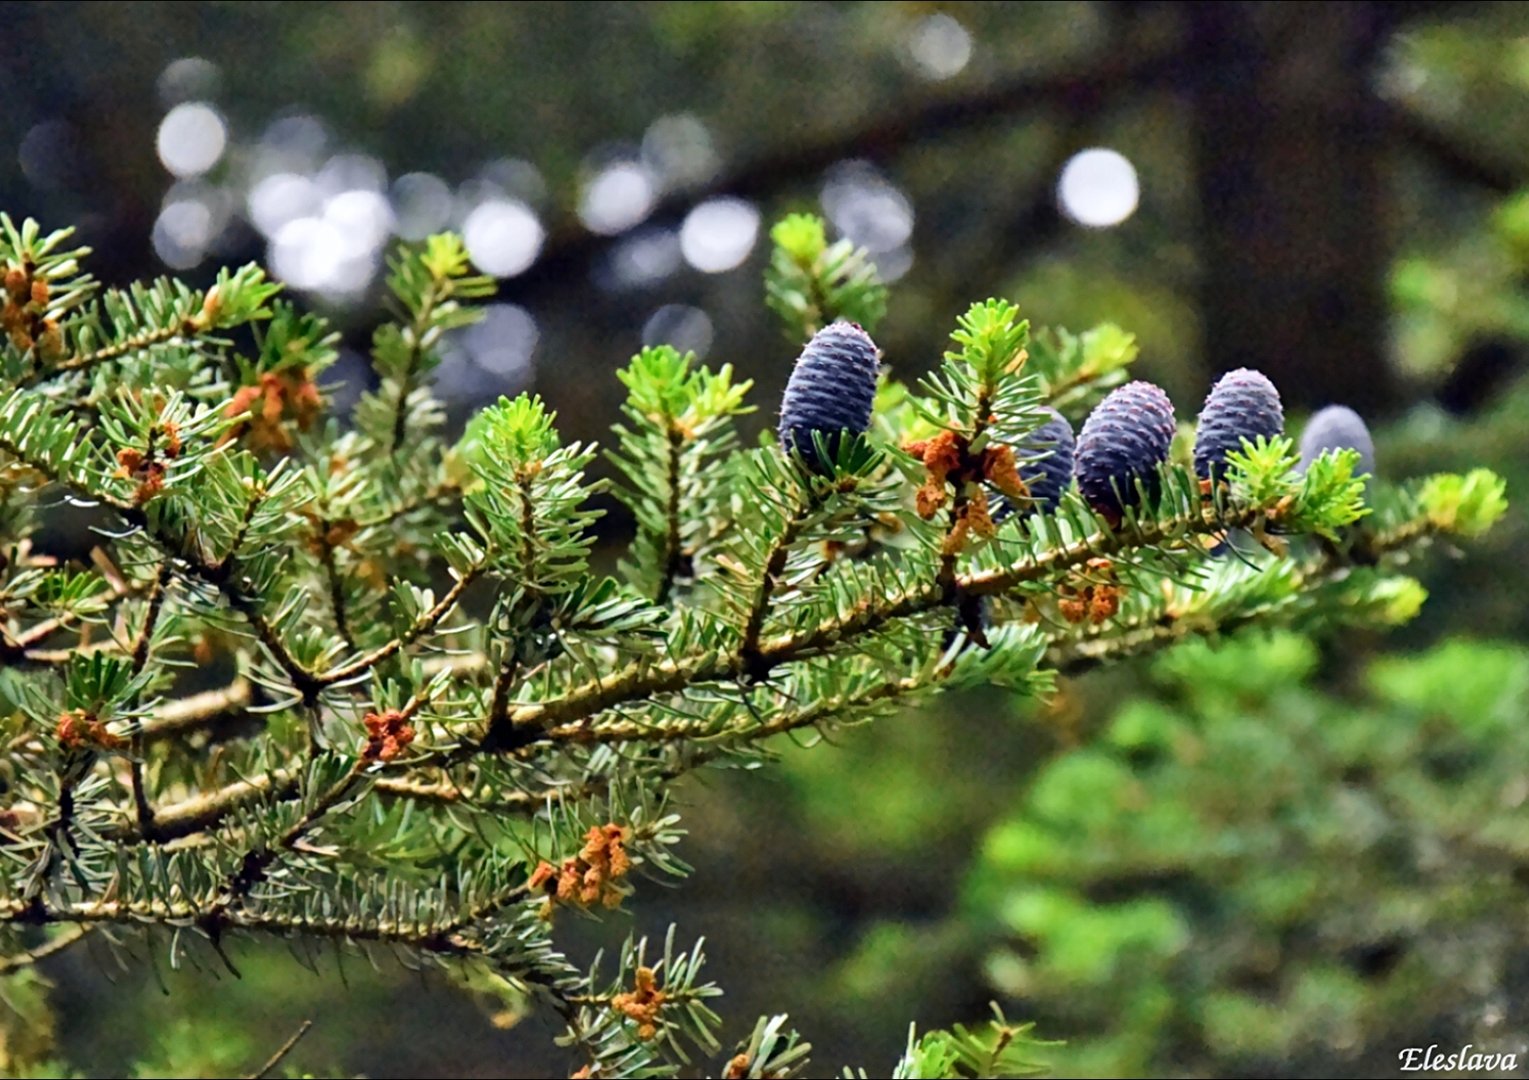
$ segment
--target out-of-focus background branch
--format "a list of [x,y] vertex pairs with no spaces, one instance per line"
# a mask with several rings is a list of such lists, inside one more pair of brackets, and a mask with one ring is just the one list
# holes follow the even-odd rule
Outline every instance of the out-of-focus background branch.
[[[1023,13],[980,4],[962,13],[915,5],[894,8],[696,5],[696,11],[528,4],[493,12],[464,5],[430,14],[409,4],[305,13],[296,8],[138,6],[125,11],[5,4],[7,62],[0,76],[11,145],[0,181],[13,211],[81,221],[105,278],[124,281],[154,264],[204,274],[223,261],[270,257],[287,279],[344,315],[358,348],[375,316],[378,254],[388,235],[475,221],[479,252],[502,276],[530,355],[496,354],[509,373],[471,363],[456,389],[466,402],[535,377],[553,398],[612,393],[597,379],[566,388],[537,364],[608,364],[636,342],[636,329],[728,346],[729,359],[762,369],[784,365],[753,306],[731,301],[758,268],[758,215],[820,200],[840,228],[877,246],[906,296],[886,335],[892,361],[921,368],[945,310],[977,287],[991,292],[1096,263],[1117,281],[1138,271],[1180,309],[1169,326],[1141,328],[1188,390],[1205,374],[1246,363],[1290,373],[1286,394],[1299,406],[1335,400],[1395,412],[1418,381],[1396,367],[1386,333],[1386,269],[1408,227],[1397,171],[1468,188],[1466,200],[1516,189],[1523,155],[1468,107],[1448,108],[1412,78],[1429,73],[1407,56],[1409,34],[1469,24],[1432,6],[1347,3],[1278,6],[1165,4],[1067,5]],[[1125,152],[1143,198],[1123,230],[1088,230],[1057,211],[1058,164],[1094,142]],[[1057,316],[1071,316],[1077,289],[1055,289]]]
[[[878,341],[900,377],[927,369],[967,301],[1007,295],[1038,325],[1118,322],[1142,343],[1141,368],[1191,417],[1215,372],[1254,365],[1278,383],[1292,421],[1331,401],[1358,407],[1379,428],[1381,472],[1392,478],[1467,464],[1491,464],[1522,491],[1529,303],[1529,16],[1521,6],[1364,3],[929,4],[713,3],[396,4],[0,4],[0,209],[79,229],[108,283],[171,271],[205,283],[221,265],[257,259],[346,331],[334,392],[343,405],[364,386],[387,244],[454,227],[503,290],[485,323],[456,337],[436,384],[459,420],[487,400],[531,388],[549,399],[568,438],[603,437],[622,391],[612,372],[643,342],[670,341],[756,380],[762,428],[795,354],[761,303],[764,231],[785,210],[810,208],[873,253],[894,294]],[[1487,674],[1465,706],[1371,658],[1376,642],[1275,643],[1201,684],[1174,666],[1078,682],[1039,715],[989,692],[861,729],[843,749],[796,753],[760,774],[695,777],[687,789],[696,877],[677,895],[639,895],[634,921],[706,934],[730,1018],[791,1008],[827,1072],[900,1046],[907,1018],[929,1026],[980,1017],[990,996],[1070,1043],[1058,1071],[1364,1075],[1393,1066],[1400,1039],[1523,1042],[1522,842],[1523,736],[1506,727],[1479,745],[1458,732],[1523,691],[1526,523],[1516,514],[1477,559],[1436,572],[1426,618],[1397,642],[1418,650],[1458,636],[1501,639],[1486,653],[1428,653],[1441,683],[1458,664]],[[86,946],[46,961],[65,1055],[85,1071],[144,1055],[164,1069],[240,1068],[268,1057],[271,1033],[318,1021],[292,1058],[384,1075],[551,1075],[544,1039],[497,1028],[457,988],[329,959],[299,980],[281,950],[247,965],[245,984],[200,995],[202,974],[164,973],[173,994]],[[1245,753],[1316,777],[1298,801],[1240,806],[1203,762],[1239,767]],[[1124,818],[1167,807],[1162,836],[1122,838],[1080,809],[1117,799]],[[1036,822],[1106,853],[1088,867],[1046,865]],[[1414,767],[1443,807],[1469,788],[1484,819],[1389,798]],[[1394,756],[1363,762],[1300,727],[1313,714]],[[1176,772],[1148,772],[1151,753],[1174,757]],[[600,526],[616,542],[628,524],[611,515]],[[1454,764],[1416,764],[1445,744]]]

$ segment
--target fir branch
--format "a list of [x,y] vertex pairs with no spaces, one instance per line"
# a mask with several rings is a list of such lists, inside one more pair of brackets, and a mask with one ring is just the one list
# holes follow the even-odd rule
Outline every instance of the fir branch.
[[480,310],[463,306],[463,302],[492,296],[495,287],[490,279],[469,274],[470,265],[462,238],[448,233],[430,236],[419,249],[402,251],[390,258],[387,282],[394,303],[403,311],[404,323],[379,326],[373,338],[373,360],[385,383],[379,393],[391,392],[391,400],[384,405],[371,400],[365,403],[365,417],[358,416],[359,426],[381,442],[386,462],[396,467],[413,415],[410,406],[422,377],[439,362],[438,348],[446,332],[475,323],[483,316]]
[[87,936],[91,931],[92,927],[80,925],[72,927],[52,937],[44,943],[32,949],[0,958],[0,975],[6,975],[41,962],[66,950]]
[[252,702],[253,688],[249,680],[241,676],[224,687],[157,703],[153,709],[153,715],[142,723],[140,734],[146,744],[169,738],[184,736],[242,710]]
[[0,922],[22,926],[70,924],[86,929],[109,925],[138,929],[146,925],[195,926],[214,941],[229,930],[283,937],[312,937],[348,943],[394,945],[447,957],[465,957],[484,954],[484,946],[460,934],[442,935],[436,930],[400,920],[357,920],[342,914],[319,919],[296,913],[228,907],[220,909],[182,901],[83,900],[57,905],[37,900],[20,899],[0,902]]
[[[170,581],[170,564],[166,561],[160,564],[151,589],[142,627],[132,650],[131,675],[135,679],[142,674],[148,662],[152,641],[164,604],[166,590]],[[132,793],[140,832],[147,835],[153,832],[153,813],[144,784],[144,738],[141,718],[134,715],[130,723],[129,737],[130,770]]]
[[[9,340],[0,344],[0,453],[6,463],[5,523],[23,554],[1,568],[3,690],[20,705],[9,747],[17,810],[6,817],[12,872],[0,876],[0,923],[78,928],[0,966],[29,965],[94,927],[157,925],[200,932],[221,956],[226,935],[267,934],[398,948],[418,960],[462,960],[552,1007],[599,1075],[678,1073],[691,1046],[718,1048],[699,947],[646,964],[643,943],[627,941],[612,976],[576,972],[552,949],[550,905],[620,904],[628,868],[682,876],[666,786],[693,768],[760,761],[775,736],[832,732],[949,688],[983,681],[1038,693],[1064,673],[1196,637],[1277,621],[1394,621],[1416,610],[1422,588],[1385,564],[1438,536],[1474,537],[1505,512],[1502,481],[1486,471],[1434,477],[1368,505],[1351,450],[1299,462],[1289,439],[1264,437],[1229,457],[1226,481],[1203,490],[1188,469],[1165,465],[1113,525],[1068,492],[997,524],[984,509],[987,488],[1024,499],[1019,458],[1048,398],[1076,407],[1125,374],[1136,344],[1117,327],[1035,336],[1006,301],[973,304],[922,391],[884,382],[867,433],[861,420],[808,425],[821,440],[811,462],[772,447],[740,452],[734,427],[748,385],[666,347],[643,350],[619,376],[629,389],[613,452],[616,491],[638,526],[618,580],[590,573],[597,510],[592,446],[564,443],[545,404],[528,395],[484,409],[452,449],[433,435],[446,418],[425,384],[445,335],[470,324],[493,284],[473,275],[460,238],[435,237],[389,264],[400,319],[373,339],[380,386],[357,406],[350,431],[310,426],[322,397],[311,377],[334,359],[334,337],[320,320],[277,303],[256,270],[224,275],[205,297],[172,280],[89,299],[94,287],[55,235],[0,219]],[[821,220],[799,216],[780,225],[766,289],[794,335],[838,316],[878,318],[887,295],[865,253],[827,239]],[[27,560],[31,504],[49,484],[103,507],[120,528],[92,572]],[[934,1032],[910,1041],[898,1075],[974,1075],[1026,1069],[1026,1031],[999,1018],[990,1032]],[[728,1074],[797,1071],[807,1049],[775,1021],[763,1023]],[[228,685],[177,699],[178,665],[211,661],[222,647],[240,672]],[[1203,538],[1247,528],[1280,557],[1218,562],[1205,556]],[[269,317],[253,362],[215,332]],[[255,739],[218,740],[216,725],[244,713],[271,715]],[[495,591],[488,618],[452,621],[486,577]],[[84,432],[66,403],[88,386],[98,409]],[[51,376],[76,376],[57,393],[25,387]],[[120,366],[125,387],[108,394],[107,362]],[[297,451],[265,472],[257,453]],[[240,372],[241,393],[225,402],[229,366]],[[184,738],[217,751],[182,759]],[[415,583],[452,576],[442,595]]]
[[436,306],[448,291],[449,282],[433,278],[419,301],[404,335],[406,358],[397,380],[398,386],[393,408],[393,420],[387,454],[389,458],[395,458],[403,444],[408,424],[408,400],[420,371],[432,334],[432,317]]
[[[345,773],[312,799],[301,817],[282,833],[276,842],[249,848],[239,862],[239,866],[229,878],[212,909],[220,911],[243,903],[255,885],[266,878],[276,862],[286,854],[294,850],[326,816],[356,791],[368,777],[368,771],[378,758],[372,752],[364,752],[357,756]],[[415,695],[400,709],[390,714],[397,722],[406,724],[430,700],[430,687]],[[310,765],[317,764],[317,753],[310,751]],[[379,756],[384,762],[388,755],[384,752]],[[316,774],[310,767],[309,778]]]
[[439,509],[450,510],[458,507],[462,492],[460,486],[449,482],[442,482],[397,505],[378,512],[374,516],[360,519],[357,523],[358,530],[387,527],[392,525],[399,519],[424,509]]
[[82,373],[109,362],[142,357],[158,351],[185,346],[195,348],[219,345],[213,334],[271,317],[270,301],[280,287],[268,281],[260,268],[250,264],[237,270],[221,270],[217,282],[205,294],[166,279],[121,290],[107,290],[100,299],[61,324],[63,335],[84,348],[68,357],[42,367],[40,355],[34,355],[34,365],[14,383],[25,389],[65,375]]
[[[178,840],[217,828],[227,817],[257,805],[281,803],[301,795],[304,770],[295,768],[274,770],[218,788],[151,813],[152,827],[135,830],[120,828],[111,834],[115,840],[130,842],[136,840],[160,843]],[[349,770],[312,803],[307,813],[279,839],[273,848],[253,849],[245,854],[238,876],[247,874],[251,879],[236,889],[231,881],[224,891],[232,896],[244,890],[269,869],[270,861],[283,851],[293,849],[319,820],[344,799],[364,776],[375,786],[384,782],[370,758],[364,753],[356,758]],[[427,704],[436,687],[433,683],[396,710],[396,721],[408,722]],[[392,790],[397,794],[409,794],[409,786],[395,781]],[[419,762],[406,762],[409,767],[417,767]]]
[[42,457],[31,453],[18,442],[0,434],[0,450],[45,476],[51,481],[67,488],[88,502],[106,505],[122,516],[127,523],[137,528],[144,528],[147,518],[141,508],[108,492],[93,490],[64,476],[53,464]]
[[534,894],[529,881],[522,881],[514,885],[500,890],[478,902],[438,928],[436,932],[448,938],[478,926],[511,907],[526,900]]
[[180,561],[190,573],[217,589],[232,607],[246,620],[263,646],[287,676],[305,703],[314,704],[321,689],[355,679],[433,629],[452,609],[473,578],[483,569],[481,565],[464,572],[440,604],[415,622],[410,630],[361,658],[322,674],[315,674],[298,661],[261,610],[257,600],[246,594],[236,581],[237,553],[265,494],[261,488],[251,494],[232,545],[221,559],[212,563],[195,550],[187,537],[174,537],[153,529],[148,513],[143,508],[125,500],[83,486],[11,440],[0,435],[0,448],[44,475],[91,500],[102,501],[114,509],[128,525],[146,532],[165,552]]
[[122,648],[121,643],[110,639],[103,639],[98,641],[81,643],[72,646],[49,649],[28,649],[16,662],[17,668],[46,668],[67,666],[71,657],[95,654],[121,654]]
[[247,594],[234,579],[230,558],[219,564],[208,564],[195,557],[187,557],[182,550],[180,556],[185,567],[196,577],[210,584],[221,593],[231,608],[242,616],[266,651],[287,676],[305,704],[312,706],[325,683],[299,661],[288,648],[281,635],[265,615],[257,599]]
[[663,605],[669,602],[684,562],[682,540],[682,501],[681,470],[685,441],[684,432],[671,421],[665,440],[667,446],[666,475],[667,498],[664,505],[664,539],[661,563],[662,569],[659,583],[655,593],[655,603]]
[[548,730],[543,737],[550,742],[572,742],[586,744],[606,744],[642,740],[665,742],[705,741],[706,747],[687,768],[720,755],[731,743],[760,741],[775,735],[815,726],[880,703],[910,697],[937,684],[949,675],[949,671],[931,671],[925,675],[886,680],[848,694],[823,698],[802,707],[780,710],[767,719],[741,718],[720,728],[704,720],[672,724],[659,728],[628,719],[618,719],[593,725],[567,724]]
[[[539,576],[537,539],[538,523],[535,506],[532,474],[519,470],[515,487],[518,500],[520,536],[520,566],[524,579],[521,596],[517,605],[524,608],[532,622],[544,611],[545,598],[537,584]],[[489,739],[496,739],[503,732],[512,689],[523,661],[518,634],[507,645],[493,687],[487,729]]]
[[332,612],[335,622],[336,630],[349,648],[356,650],[357,646],[349,625],[344,585],[335,555],[335,546],[331,540],[332,523],[320,516],[315,522],[316,538],[321,563],[327,581]]
[[552,786],[540,789],[494,792],[486,796],[478,796],[463,785],[446,781],[429,782],[418,778],[382,776],[374,783],[378,795],[407,799],[423,803],[447,806],[464,806],[489,815],[534,813],[545,808],[550,802],[585,799],[604,792],[608,786],[604,783]]
[[1072,410],[1095,394],[1122,382],[1139,352],[1135,337],[1112,323],[1105,323],[1077,335],[1062,328],[1043,329],[1030,342],[1031,361],[1027,366],[1034,374],[1047,403],[1065,412]]
[[481,564],[467,569],[436,605],[417,619],[403,634],[362,656],[331,670],[316,673],[303,666],[287,648],[276,629],[265,617],[255,601],[233,583],[235,557],[233,549],[220,563],[211,564],[186,556],[182,550],[176,552],[195,575],[217,588],[250,625],[257,637],[288,676],[306,704],[311,706],[322,689],[349,683],[365,675],[376,666],[431,632],[454,610],[461,596],[483,569]]
[[380,664],[435,630],[443,620],[455,610],[463,594],[484,571],[484,564],[478,564],[463,571],[449,590],[427,611],[414,621],[404,633],[360,657],[331,670],[319,673],[313,678],[317,688],[348,684],[362,677]]
[[844,319],[872,331],[886,311],[887,293],[869,253],[846,238],[829,245],[824,221],[812,214],[792,214],[771,229],[772,259],[766,274],[766,303],[782,317],[792,342],[805,341],[837,319]]
[[[510,713],[510,722],[518,728],[545,732],[555,726],[582,720],[610,708],[685,689],[698,683],[762,677],[779,666],[828,653],[895,622],[924,613],[947,603],[947,592],[936,582],[914,582],[897,591],[864,597],[853,610],[828,617],[812,627],[761,641],[755,654],[746,662],[741,651],[688,657],[654,663],[635,663],[608,677],[577,687],[561,696],[521,706]],[[1204,507],[1197,512],[1143,522],[1129,531],[1105,530],[1006,567],[965,573],[955,580],[960,593],[980,596],[1001,594],[1024,584],[1041,581],[1086,564],[1088,559],[1179,542],[1188,535],[1203,536],[1253,522],[1262,512],[1258,507],[1218,513]]]
[[751,383],[734,381],[729,365],[713,371],[697,363],[695,357],[666,345],[642,349],[617,376],[629,390],[622,411],[628,422],[614,425],[617,449],[606,454],[624,477],[615,494],[629,507],[638,525],[629,560],[623,564],[629,579],[660,605],[672,604],[679,578],[693,575],[697,560],[704,558],[713,536],[713,515],[726,491],[727,457],[737,446],[733,418],[748,411],[743,398]]
[[761,574],[756,584],[742,629],[735,662],[742,672],[753,678],[760,678],[768,672],[760,648],[760,639],[774,594],[786,569],[787,560],[813,508],[811,500],[803,494],[786,519],[780,533],[771,546]]
[[344,913],[296,912],[194,903],[183,899],[107,899],[49,903],[38,897],[0,901],[0,923],[22,926],[73,925],[83,934],[103,925],[134,929],[149,925],[196,928],[229,964],[220,942],[230,933],[327,940],[349,945],[385,945],[444,960],[478,959],[490,961],[503,977],[534,987],[567,1019],[579,1008],[570,998],[562,958],[554,953],[543,956],[536,941],[512,941],[510,947],[483,939],[481,922],[458,927],[411,920],[401,912],[389,917],[366,918]]
[[87,770],[90,759],[93,755],[91,751],[72,751],[64,754],[58,765],[58,790],[53,816],[45,827],[46,845],[30,869],[23,895],[28,901],[35,901],[41,898],[70,851],[76,849],[72,831],[76,809],[75,788]]
[[213,920],[230,909],[241,905],[255,886],[266,878],[273,864],[286,853],[294,849],[317,824],[353,791],[362,777],[367,764],[366,759],[358,757],[344,775],[315,797],[304,814],[273,843],[248,849],[240,859],[237,869],[231,873],[218,897],[211,905],[208,914]]
[[[1307,595],[1298,592],[1269,602],[1254,604],[1219,617],[1199,612],[1183,618],[1170,611],[1162,613],[1152,620],[1120,622],[1098,632],[1064,636],[1046,652],[1048,666],[1065,675],[1076,676],[1110,662],[1133,657],[1171,647],[1193,637],[1214,637],[1231,633],[1249,626],[1273,622],[1282,611],[1295,608],[1311,598]],[[1313,589],[1341,578],[1351,567],[1346,561],[1334,556],[1327,556],[1292,573],[1292,584],[1300,589]]]
[[168,555],[177,560],[190,573],[219,591],[233,609],[243,616],[272,657],[288,676],[305,701],[312,701],[323,686],[288,650],[273,626],[264,616],[256,599],[247,595],[236,582],[234,569],[237,558],[237,542],[241,540],[259,503],[260,494],[252,494],[234,546],[217,562],[210,561],[194,549],[187,536],[175,537],[154,529],[148,513],[140,506],[105,492],[93,489],[64,474],[41,457],[28,453],[24,447],[0,434],[0,449],[88,500],[104,503],[116,512],[128,525],[145,533]]
[[162,347],[173,347],[194,340],[199,328],[190,316],[180,322],[128,337],[85,354],[77,354],[47,367],[35,366],[17,381],[17,385],[28,388],[48,380]]
[[[0,660],[6,664],[47,663],[63,662],[62,660],[40,654],[36,647],[54,634],[71,628],[83,618],[80,612],[67,612],[42,621],[11,638],[0,626]],[[140,587],[120,579],[111,583],[107,603],[136,595]]]
[[[167,843],[205,833],[220,827],[228,818],[256,806],[273,805],[292,800],[300,794],[301,769],[277,769],[206,791],[177,803],[162,806],[153,812],[153,827],[148,833],[126,825],[105,829],[102,835],[118,843],[148,842]],[[605,791],[605,783],[592,783],[570,786],[553,786],[538,790],[498,792],[488,799],[475,796],[459,785],[446,782],[429,782],[408,776],[394,776],[382,772],[371,783],[376,794],[440,805],[463,805],[487,813],[533,813],[546,807],[549,801],[588,799]],[[407,768],[419,768],[419,762],[405,762]]]
[[103,833],[107,838],[119,843],[142,840],[154,843],[167,843],[215,828],[231,814],[264,801],[275,803],[293,798],[297,793],[301,772],[295,768],[274,770],[203,792],[177,803],[156,808],[152,813],[153,831],[145,835],[129,825],[107,830]]
[[284,1042],[259,1069],[246,1075],[245,1080],[261,1080],[268,1075],[287,1057],[313,1026],[313,1020],[304,1020],[295,1033]]

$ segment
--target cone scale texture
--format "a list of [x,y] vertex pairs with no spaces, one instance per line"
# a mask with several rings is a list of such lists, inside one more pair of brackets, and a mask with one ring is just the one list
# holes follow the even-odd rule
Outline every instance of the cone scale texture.
[[1199,416],[1193,457],[1195,474],[1203,479],[1220,480],[1226,472],[1228,454],[1243,450],[1243,439],[1252,442],[1260,437],[1271,439],[1282,433],[1284,420],[1280,396],[1272,382],[1261,373],[1250,369],[1237,369],[1222,376],[1209,393]]
[[805,347],[796,362],[783,397],[778,431],[781,445],[788,453],[795,449],[811,467],[826,471],[828,463],[820,461],[814,443],[814,433],[820,433],[830,452],[835,451],[844,431],[862,435],[869,427],[875,395],[879,363],[877,347],[868,334],[856,324],[839,321],[817,332]]
[[[1047,420],[1022,439],[1016,449],[1020,460],[1019,474],[1029,491],[1031,498],[1025,513],[1054,511],[1072,481],[1074,464],[1075,436],[1070,422],[1055,409],[1044,409]],[[1015,512],[1012,503],[1004,495],[994,498],[993,516],[995,521],[1004,520]]]
[[1136,380],[1112,391],[1088,417],[1076,442],[1075,473],[1081,494],[1096,511],[1117,519],[1125,508],[1138,502],[1137,480],[1150,491],[1156,490],[1157,468],[1167,460],[1175,429],[1173,405],[1163,390],[1151,383]]

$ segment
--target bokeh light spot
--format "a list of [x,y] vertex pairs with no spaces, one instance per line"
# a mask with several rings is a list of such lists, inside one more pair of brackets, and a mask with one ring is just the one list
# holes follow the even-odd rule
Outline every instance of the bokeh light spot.
[[390,236],[394,222],[391,206],[384,196],[372,190],[354,189],[339,193],[326,200],[324,207],[324,218],[336,226],[344,239],[346,255],[354,257],[370,256],[381,249]]
[[330,138],[327,127],[319,117],[309,114],[299,113],[281,117],[270,124],[263,133],[255,152],[254,175],[262,176],[280,172],[307,174],[317,169],[321,162]]
[[911,236],[914,224],[914,212],[911,203],[901,190],[886,179],[875,167],[864,161],[850,161],[835,167],[826,178],[821,195],[821,201],[826,214],[836,229],[858,246],[862,246],[873,253],[889,252],[906,244]]
[[668,344],[683,352],[694,352],[698,358],[704,359],[714,340],[714,326],[706,312],[696,307],[680,304],[668,304],[657,309],[644,325],[641,339],[644,346]]
[[1136,170],[1129,160],[1114,150],[1103,148],[1092,148],[1079,152],[1067,162],[1061,172],[1058,184],[1058,199],[1064,213],[1079,224],[1092,228],[1108,228],[1119,224],[1135,213],[1139,200],[1139,184]]
[[463,233],[468,252],[476,266],[485,273],[502,278],[512,277],[524,272],[535,262],[545,238],[544,228],[535,213],[521,201],[509,199],[490,199],[478,205],[467,217],[463,227]]
[[206,203],[197,199],[180,199],[166,203],[156,220],[152,233],[152,243],[157,256],[168,267],[175,270],[187,270],[201,262],[213,237],[213,212]]
[[506,389],[516,389],[528,383],[532,368],[532,357],[539,338],[539,329],[535,319],[525,308],[512,304],[500,303],[486,306],[482,320],[462,332],[461,343],[472,362],[490,373],[505,377]]
[[418,241],[446,227],[449,223],[453,204],[453,197],[450,187],[439,177],[429,173],[415,172],[400,177],[393,183],[390,195],[392,211],[396,221],[396,231],[401,238],[411,241]]
[[167,64],[157,80],[156,87],[161,103],[168,108],[185,102],[209,99],[217,93],[221,79],[221,73],[217,64],[204,58],[192,56],[176,59]]
[[314,181],[327,196],[355,190],[382,192],[387,188],[387,170],[380,160],[372,156],[358,153],[340,153],[330,158],[319,171]]
[[158,156],[167,170],[177,177],[195,176],[207,172],[220,160],[227,145],[227,127],[222,115],[212,106],[204,102],[190,102],[176,106],[167,113],[159,127],[156,140]]
[[695,116],[685,113],[662,116],[652,122],[643,137],[641,154],[644,165],[670,185],[690,185],[710,180],[720,169],[720,160],[714,148],[712,138],[705,124]]
[[601,235],[615,235],[635,226],[646,218],[654,206],[657,194],[652,176],[643,165],[635,161],[623,160],[612,163],[595,175],[585,188],[580,202],[579,217],[590,230]]
[[614,244],[608,256],[596,269],[595,282],[603,288],[625,289],[650,287],[656,285],[676,272],[684,262],[679,238],[675,230],[650,226],[635,229]]
[[27,181],[36,188],[68,187],[76,168],[76,153],[74,132],[63,120],[48,120],[33,126],[23,138],[18,149],[18,162]]
[[344,239],[332,222],[316,217],[304,217],[285,223],[277,233],[272,242],[269,261],[276,276],[298,289],[313,291],[333,288],[340,274],[343,257]]
[[532,162],[519,158],[501,158],[486,163],[479,171],[478,178],[493,186],[498,193],[517,199],[533,207],[540,205],[547,197],[547,184],[539,169]]
[[271,237],[290,221],[316,214],[321,202],[320,193],[311,180],[305,176],[282,172],[265,177],[251,187],[246,198],[246,206],[250,222],[264,235]]
[[913,29],[908,42],[908,54],[918,72],[929,79],[938,81],[953,77],[966,67],[972,55],[972,37],[962,24],[949,14],[935,13],[921,20]]
[[755,245],[761,222],[760,212],[753,204],[739,198],[725,197],[704,201],[693,208],[685,218],[680,231],[680,244],[685,260],[696,269],[708,273],[718,273],[733,269],[745,260]]

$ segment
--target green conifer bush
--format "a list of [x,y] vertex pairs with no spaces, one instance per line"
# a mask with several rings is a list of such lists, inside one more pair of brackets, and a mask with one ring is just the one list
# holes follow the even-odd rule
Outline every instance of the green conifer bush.
[[[823,401],[799,399],[788,444],[745,445],[736,424],[759,403],[736,373],[663,346],[645,349],[616,373],[629,395],[608,447],[565,441],[545,403],[529,394],[487,407],[453,440],[431,382],[449,334],[472,323],[492,289],[450,234],[398,252],[387,278],[396,317],[374,334],[375,383],[345,421],[329,412],[325,384],[338,339],[322,318],[297,308],[255,266],[224,272],[205,293],[164,278],[123,290],[98,288],[68,235],[0,218],[0,735],[0,918],[11,972],[88,936],[115,943],[146,927],[166,929],[171,962],[208,956],[236,971],[243,941],[254,937],[383,952],[468,973],[515,1003],[557,1016],[576,1076],[803,1075],[809,1048],[781,1016],[722,1024],[700,942],[618,940],[591,969],[573,965],[559,941],[567,919],[617,909],[634,891],[687,874],[671,781],[692,769],[756,767],[787,733],[827,734],[953,687],[988,681],[1043,696],[1059,675],[1255,625],[1388,624],[1414,615],[1423,595],[1400,568],[1436,540],[1474,537],[1504,512],[1503,482],[1485,469],[1366,489],[1354,450],[1327,451],[1305,466],[1286,436],[1243,440],[1214,479],[1198,480],[1187,452],[1137,470],[1102,517],[1073,489],[1032,499],[1034,434],[1061,410],[1075,425],[1127,376],[1136,348],[1119,328],[1037,333],[1002,299],[972,304],[931,374],[911,385],[894,374],[915,358],[886,357],[866,432],[823,431]],[[777,225],[765,296],[787,329],[782,365],[841,320],[871,335],[889,300],[864,252],[827,240],[821,220],[797,215]],[[1034,1064],[1038,1041],[1003,1017],[979,1027],[911,1035],[895,1076],[1010,1076]],[[636,531],[616,577],[592,569],[598,493],[608,489],[630,511]],[[1248,529],[1268,550],[1213,561],[1206,550],[1230,529]],[[832,386],[839,351],[815,352],[812,387]],[[49,531],[91,529],[66,553]],[[994,515],[990,495],[1028,512]]]
[[1008,800],[962,888],[962,918],[983,927],[990,986],[1022,999],[1040,1029],[1069,1043],[1050,1064],[1060,1076],[1389,1075],[1422,1032],[1442,1047],[1523,1054],[1515,1022],[1529,940],[1519,919],[1529,850],[1523,799],[1529,652],[1516,643],[1463,640],[1375,659],[1342,697],[1319,693],[1309,685],[1321,656],[1309,639],[1283,631],[1249,636],[1215,651],[1199,641],[1158,657],[1150,671],[1159,691],[1122,704],[1093,740],[1046,763],[1024,793]]

